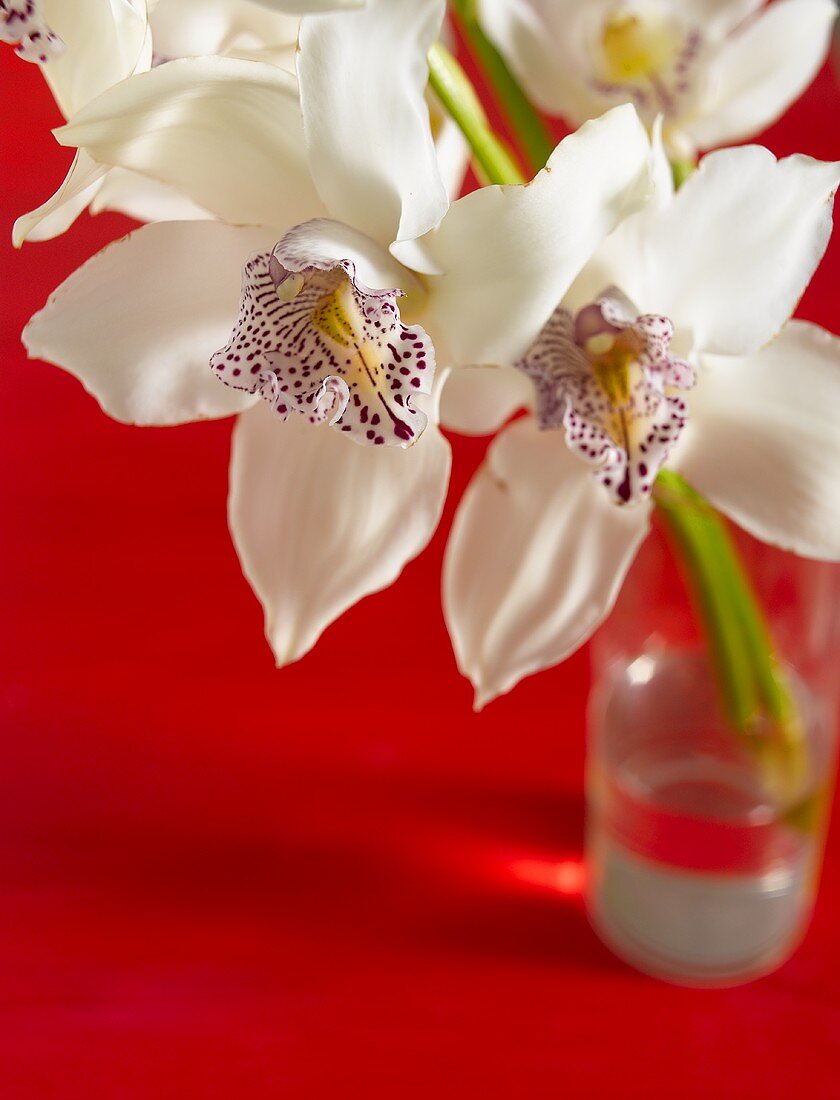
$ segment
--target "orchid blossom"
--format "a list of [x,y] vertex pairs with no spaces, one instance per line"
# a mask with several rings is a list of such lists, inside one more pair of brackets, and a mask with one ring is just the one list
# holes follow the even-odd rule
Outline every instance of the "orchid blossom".
[[[363,10],[305,17],[300,36],[299,82],[277,67],[237,59],[197,58],[176,61],[123,81],[83,109],[57,136],[61,142],[84,149],[93,162],[138,171],[171,185],[222,221],[155,222],[105,249],[60,286],[23,334],[30,354],[60,365],[81,379],[109,414],[131,424],[171,424],[238,413],[231,464],[229,523],[245,573],[264,607],[268,638],[280,665],[304,655],[327,625],[358,599],[390,583],[429,540],[438,522],[448,485],[451,452],[436,423],[434,367],[454,360],[433,326],[443,310],[461,311],[474,329],[497,301],[496,326],[515,325],[521,302],[516,261],[529,262],[527,238],[538,231],[566,243],[539,296],[544,305],[564,291],[586,256],[646,197],[650,184],[647,137],[632,107],[617,109],[562,143],[540,179],[502,195],[502,202],[532,210],[487,234],[487,200],[495,190],[450,205],[440,174],[425,101],[426,56],[445,14],[443,0],[371,0]],[[449,222],[465,260],[441,277],[411,269],[413,239]],[[510,302],[497,278],[501,272],[513,285]],[[102,313],[114,321],[103,338]],[[165,114],[167,127],[151,124]]]
[[[840,340],[811,324],[789,320],[829,241],[833,194],[840,178],[840,167],[797,155],[777,162],[765,148],[750,146],[711,153],[676,194],[662,146],[655,140],[656,195],[643,211],[626,220],[593,256],[532,339],[487,347],[485,361],[514,365],[476,370],[491,383],[478,409],[468,401],[462,371],[450,396],[444,391],[442,422],[465,431],[493,430],[524,402],[531,412],[502,430],[460,504],[448,545],[444,574],[445,613],[461,670],[474,682],[477,707],[510,689],[522,678],[562,660],[585,642],[607,615],[650,524],[652,485],[664,465],[679,472],[718,509],[759,539],[812,558],[840,560],[840,434]],[[520,279],[519,293],[533,291]]]
[[[224,56],[263,61],[294,71],[294,51],[302,12],[357,6],[364,0],[278,0],[261,4],[246,0],[15,0],[18,6],[30,9],[57,32],[63,47],[59,54],[39,57],[46,78],[65,119],[72,120],[89,102],[130,76],[175,59],[196,56]],[[49,239],[63,233],[88,205],[93,213],[114,209],[140,220],[206,218],[208,213],[172,188],[147,176],[95,162],[82,150],[77,153],[63,183],[50,200],[17,220],[13,235],[15,245]],[[458,164],[451,130],[447,129],[445,154],[454,174]]]
[[481,24],[539,107],[575,126],[621,102],[633,102],[650,128],[658,115],[665,116],[664,138],[672,159],[691,159],[697,151],[750,139],[780,116],[811,82],[827,55],[837,11],[834,0],[777,0],[766,6],[762,0],[561,0],[475,0]]

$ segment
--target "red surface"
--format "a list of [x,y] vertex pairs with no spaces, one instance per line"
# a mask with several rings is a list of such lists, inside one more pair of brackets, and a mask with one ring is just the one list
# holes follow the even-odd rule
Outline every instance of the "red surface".
[[[776,975],[740,990],[695,993],[658,984],[617,963],[589,930],[578,897],[586,653],[530,682],[477,717],[451,657],[437,597],[441,553],[452,507],[430,553],[407,568],[395,589],[366,600],[329,631],[316,652],[288,671],[276,672],[261,636],[260,611],[238,569],[224,523],[229,423],[138,431],[109,422],[74,380],[53,367],[25,361],[17,336],[27,317],[79,262],[126,227],[116,216],[86,217],[63,239],[14,254],[7,243],[12,217],[50,194],[68,159],[46,132],[59,119],[37,72],[3,51],[3,276],[0,387],[2,502],[0,677],[0,1095],[4,1099],[283,1098],[570,1097],[835,1097],[837,1093],[840,838],[834,829],[814,925],[802,949]],[[838,158],[837,88],[828,72],[767,139],[773,150]],[[800,313],[835,329],[840,250],[835,244]],[[453,503],[481,457],[482,445],[458,440]],[[346,670],[341,690],[324,694],[325,661]],[[413,607],[414,634],[392,636],[406,601]]]

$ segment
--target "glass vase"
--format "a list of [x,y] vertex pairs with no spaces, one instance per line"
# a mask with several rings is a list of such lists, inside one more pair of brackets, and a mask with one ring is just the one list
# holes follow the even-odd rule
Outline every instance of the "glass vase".
[[791,955],[807,930],[818,883],[835,767],[838,685],[840,678],[840,570],[834,565],[801,559],[737,534],[737,546],[767,620],[799,714],[802,752],[782,768],[769,766],[760,726],[746,740],[725,719],[718,683],[670,542],[655,529],[630,572],[613,613],[592,643],[593,691],[590,699],[587,762],[587,907],[594,929],[615,953],[640,970],[678,984],[716,986],[740,984],[772,971]]

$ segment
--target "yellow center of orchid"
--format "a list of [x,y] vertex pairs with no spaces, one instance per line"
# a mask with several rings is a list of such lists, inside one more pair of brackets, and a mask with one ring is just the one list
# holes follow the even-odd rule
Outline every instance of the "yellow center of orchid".
[[336,347],[346,349],[346,356],[343,360],[343,375],[348,382],[356,385],[360,394],[375,405],[378,399],[376,394],[383,381],[383,372],[386,347],[374,340],[368,339],[365,320],[353,293],[353,286],[349,279],[342,275],[338,285],[319,299],[312,314],[312,325]]
[[312,316],[312,324],[329,339],[339,346],[347,348],[357,346],[359,341],[356,333],[364,328],[357,305],[352,294],[352,287],[348,278],[342,278],[337,287],[324,295],[317,304]]
[[627,11],[617,11],[609,16],[603,26],[601,37],[605,79],[612,83],[619,84],[630,81],[650,80],[669,65],[681,48],[681,40],[674,27],[665,19],[651,15],[646,17]]

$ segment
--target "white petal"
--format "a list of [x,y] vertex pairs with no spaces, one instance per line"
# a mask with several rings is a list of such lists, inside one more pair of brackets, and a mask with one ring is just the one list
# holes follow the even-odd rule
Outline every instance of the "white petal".
[[297,49],[297,39],[292,43],[285,45],[249,48],[244,46],[234,47],[226,51],[225,56],[272,65],[281,69],[296,77],[296,70],[295,61]]
[[358,8],[364,5],[365,0],[253,0],[259,5],[273,11],[300,14],[324,12],[334,10]]
[[52,239],[66,231],[96,195],[102,180],[108,171],[107,166],[97,164],[81,149],[76,154],[66,177],[56,193],[42,205],[17,219],[13,228],[13,245],[19,248],[26,240],[41,241]]
[[239,229],[212,222],[164,222],[144,227],[101,251],[71,276],[51,296],[45,308],[33,317],[22,335],[29,354],[62,367],[78,378],[112,418],[128,423],[165,425],[228,415],[253,403],[251,396],[224,386],[210,373],[210,355],[225,342],[236,317],[243,263],[252,252],[272,246],[272,236],[263,230]]
[[778,161],[763,147],[749,146],[710,153],[650,226],[646,235],[649,300],[635,301],[642,310],[667,314],[679,329],[692,331],[696,350],[717,354],[744,355],[756,351],[776,334],[794,310],[826,248],[832,225],[832,199],[840,177],[840,163],[824,163],[799,155]]
[[90,204],[91,214],[97,214],[105,210],[117,211],[142,222],[161,221],[206,220],[212,217],[208,212],[170,187],[153,179],[125,169],[110,168]]
[[706,39],[718,39],[731,32],[751,15],[763,6],[766,0],[670,0],[670,5],[680,17],[701,29]]
[[741,141],[763,130],[778,118],[804,91],[815,77],[826,57],[837,12],[834,0],[778,0],[741,31],[724,41],[709,69],[708,77],[712,91],[697,120],[684,127],[699,147],[708,148]]
[[297,416],[281,424],[263,403],[240,417],[234,432],[229,505],[229,523],[244,572],[265,610],[266,634],[279,666],[295,661],[312,648],[325,628],[360,599],[393,583],[405,564],[426,546],[438,524],[447,489],[450,467],[450,448],[432,422],[416,445],[408,449],[359,447],[328,428],[314,427]]
[[589,123],[559,144],[545,167],[528,186],[484,187],[454,203],[439,228],[409,248],[393,246],[394,255],[427,271],[444,273],[432,281],[431,308],[458,363],[511,364],[524,353],[582,268],[617,223],[640,206],[650,190],[649,139],[633,107],[626,104]]
[[438,224],[449,203],[440,173],[424,94],[428,77],[427,52],[439,34],[445,7],[443,0],[369,0],[364,10],[308,17],[301,26],[298,66],[304,124],[312,172],[321,196],[332,215],[388,246],[393,240],[415,238]]
[[475,685],[477,707],[510,690],[525,676],[560,662],[586,641],[610,611],[624,577],[648,528],[650,507],[618,508],[594,479],[589,469],[569,452],[560,432],[539,432],[530,418],[516,421],[498,437],[459,506],[447,549],[444,570],[444,608],[460,669]]
[[767,348],[748,358],[703,358],[699,383],[690,396],[691,418],[676,461],[686,478],[733,520],[760,539],[810,557],[840,561],[840,340],[813,325],[793,320]]
[[672,168],[665,151],[662,138],[662,120],[658,118],[654,125],[651,138],[650,167],[653,189],[652,194],[640,211],[624,219],[606,239],[583,269],[565,297],[565,307],[574,313],[591,303],[608,287],[619,287],[633,303],[647,302],[650,297],[651,271],[651,259],[647,241],[650,232],[661,212],[671,204],[675,194]]
[[62,40],[66,49],[42,69],[64,116],[68,118],[103,91],[134,73],[148,68],[151,61],[151,41],[148,35],[145,4],[128,0],[40,0],[41,8],[47,23]]
[[496,432],[519,410],[531,406],[533,398],[533,388],[529,379],[521,372],[511,367],[474,366],[457,368],[448,373],[441,397],[441,424],[448,429],[466,435],[481,435]]
[[296,85],[293,76],[269,65],[226,58],[191,58],[167,63],[115,86],[86,107],[66,126],[54,132],[60,144],[83,147],[96,161],[133,170],[172,186],[199,205],[232,223],[272,225],[283,228],[322,214],[307,166]]
[[231,55],[232,51],[246,48],[258,49],[296,43],[299,21],[294,15],[284,13],[282,9],[266,10],[267,5],[261,7],[249,0],[159,0],[151,16],[155,52],[158,57],[169,59],[191,56],[223,54]]

